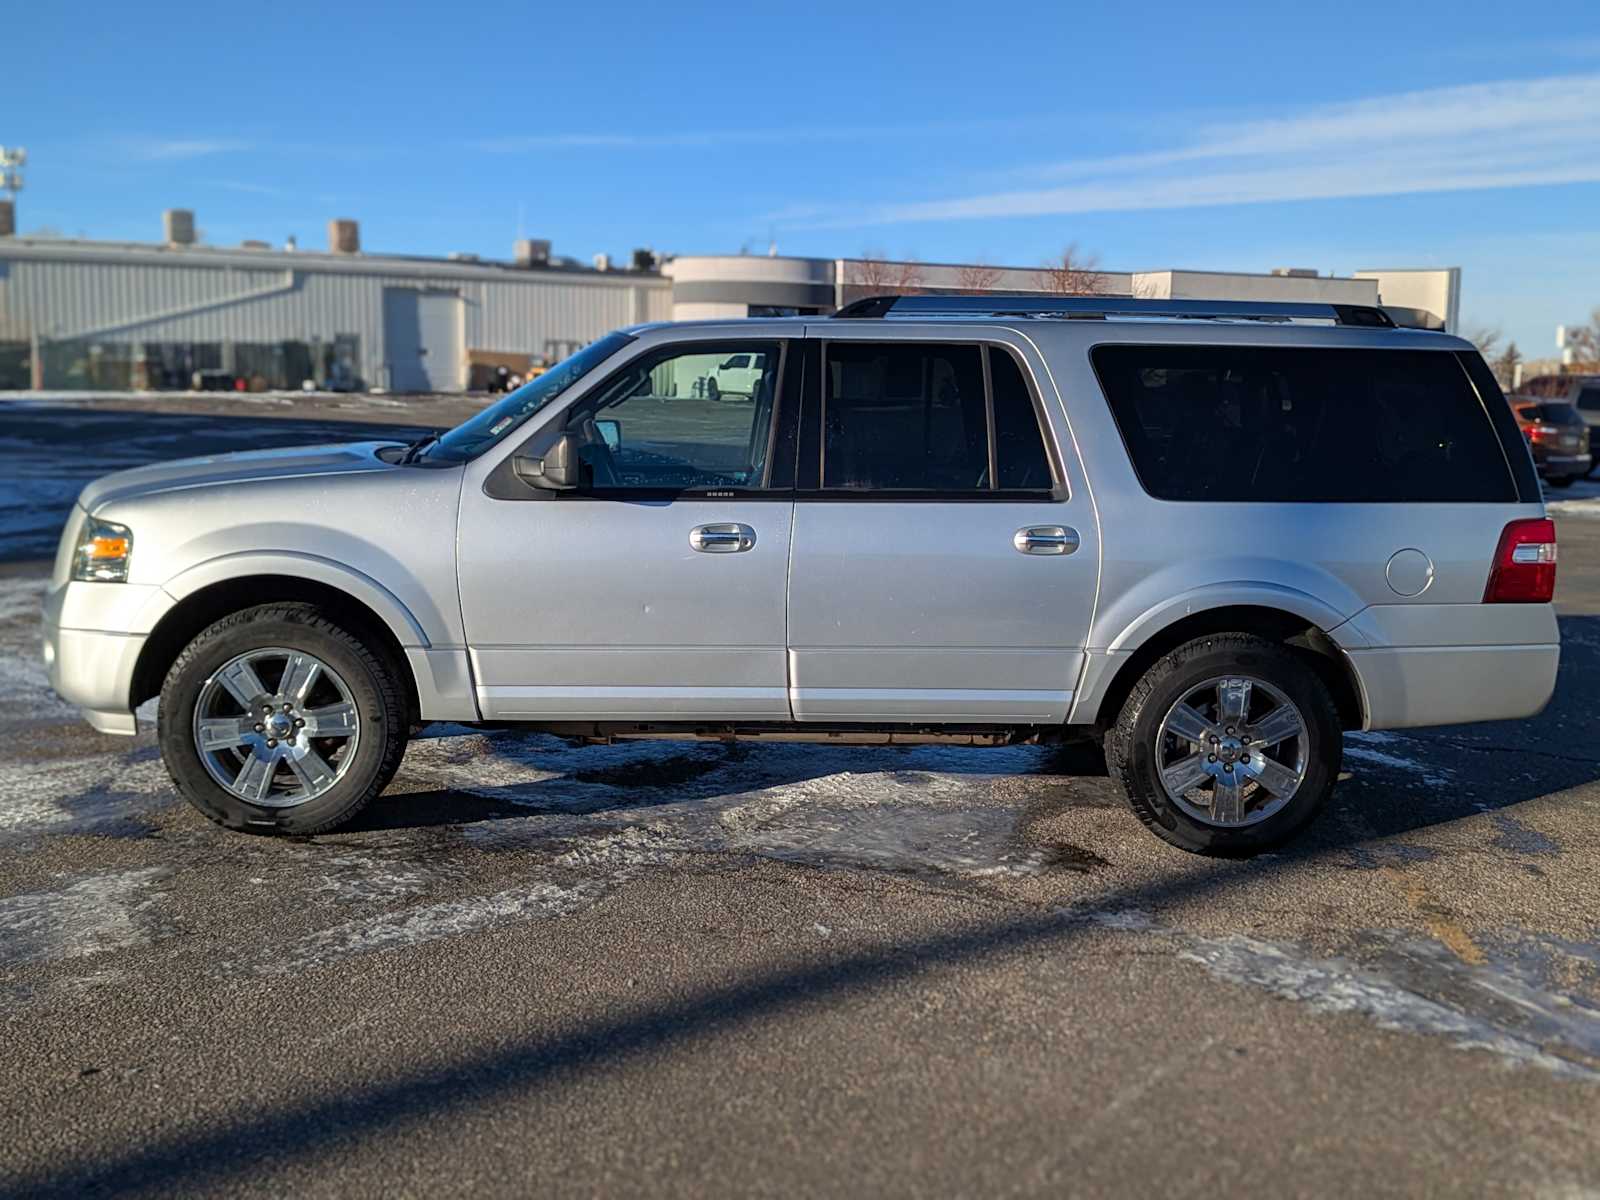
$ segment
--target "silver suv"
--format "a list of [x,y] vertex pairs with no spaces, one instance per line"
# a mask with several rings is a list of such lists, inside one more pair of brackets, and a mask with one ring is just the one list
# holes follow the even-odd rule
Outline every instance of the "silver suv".
[[[1515,718],[1538,712],[1552,693],[1560,648],[1551,600],[1557,552],[1528,451],[1493,377],[1466,341],[1399,328],[1375,308],[993,296],[876,299],[823,318],[641,326],[607,336],[439,438],[223,455],[122,472],[86,487],[64,533],[46,606],[46,658],[54,687],[103,732],[133,733],[137,706],[157,695],[159,742],[177,788],[207,816],[232,828],[303,834],[342,823],[387,786],[412,728],[426,721],[514,723],[577,736],[676,735],[996,743],[1095,738],[1138,817],[1158,836],[1189,851],[1243,853],[1270,847],[1301,829],[1327,800],[1340,768],[1343,731]],[[712,398],[703,384],[737,354],[761,365],[746,404]]]

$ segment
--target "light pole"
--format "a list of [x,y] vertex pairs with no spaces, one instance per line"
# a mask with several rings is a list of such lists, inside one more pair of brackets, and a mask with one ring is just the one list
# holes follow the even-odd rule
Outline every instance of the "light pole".
[[0,189],[6,193],[6,198],[14,204],[17,194],[24,187],[24,180],[20,169],[27,163],[27,154],[25,148],[0,146]]
[[[15,206],[16,194],[25,186],[21,168],[26,164],[27,154],[24,147],[0,147],[0,190],[5,193],[4,213],[0,213],[0,234],[13,235],[16,229]],[[29,335],[30,351],[30,386],[36,389],[43,387],[43,366],[40,339],[36,328],[32,328]]]

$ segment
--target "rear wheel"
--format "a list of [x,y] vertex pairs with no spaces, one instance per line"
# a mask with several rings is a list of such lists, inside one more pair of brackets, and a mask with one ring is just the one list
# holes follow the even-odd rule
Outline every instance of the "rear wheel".
[[1139,818],[1159,837],[1187,851],[1216,854],[1250,854],[1275,846],[1297,834],[1323,808],[1336,780],[1342,754],[1342,735],[1335,704],[1317,673],[1288,648],[1247,634],[1219,634],[1187,643],[1156,662],[1134,688],[1106,742],[1108,766]]
[[1553,486],[1563,488],[1570,487],[1579,477],[1575,475],[1566,476],[1551,478],[1546,481]]
[[159,707],[158,732],[164,760],[178,790],[202,813],[225,826],[253,831],[303,834],[324,831],[349,820],[388,784],[397,769],[407,739],[406,705],[394,668],[356,636],[308,604],[270,604],[238,612],[208,627],[183,651],[166,676]]

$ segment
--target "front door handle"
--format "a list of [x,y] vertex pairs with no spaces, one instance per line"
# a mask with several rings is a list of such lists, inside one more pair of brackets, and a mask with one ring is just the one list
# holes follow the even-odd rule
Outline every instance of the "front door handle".
[[1079,548],[1080,540],[1077,531],[1069,527],[1057,526],[1035,526],[1021,528],[1014,534],[1013,545],[1021,553],[1037,555],[1058,555],[1071,554]]
[[756,543],[755,531],[747,525],[736,523],[717,523],[699,526],[690,531],[689,540],[693,550],[705,553],[736,553],[750,550]]

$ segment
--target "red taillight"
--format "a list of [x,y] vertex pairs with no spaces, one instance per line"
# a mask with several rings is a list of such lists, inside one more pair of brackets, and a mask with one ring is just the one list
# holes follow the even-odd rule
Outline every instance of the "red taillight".
[[1540,442],[1558,435],[1560,431],[1557,427],[1545,424],[1528,426],[1525,432],[1529,440],[1533,442]]
[[1556,577],[1557,549],[1554,522],[1547,518],[1514,520],[1505,526],[1499,541],[1484,597],[1484,603],[1546,603],[1552,600]]

